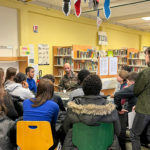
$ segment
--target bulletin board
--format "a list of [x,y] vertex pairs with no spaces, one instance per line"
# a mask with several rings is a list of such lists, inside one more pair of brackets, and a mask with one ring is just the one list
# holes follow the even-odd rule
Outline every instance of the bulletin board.
[[0,6],[0,57],[5,56],[9,57],[10,56],[17,56],[18,50],[18,18],[17,9],[10,8],[6,7]]

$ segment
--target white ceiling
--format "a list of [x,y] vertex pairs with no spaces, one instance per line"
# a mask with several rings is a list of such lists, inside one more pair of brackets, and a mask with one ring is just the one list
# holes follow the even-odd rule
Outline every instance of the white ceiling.
[[[111,2],[110,6],[112,7],[111,10],[111,16],[109,20],[106,20],[103,11],[103,4],[104,0],[102,1],[100,0],[100,3],[98,8],[100,9],[100,17],[106,22],[115,23],[113,24],[118,24],[132,28],[133,28],[150,32],[150,21],[145,21],[142,19],[140,18],[150,16],[150,0],[110,0]],[[30,3],[42,6],[49,8],[57,9],[62,11],[62,4],[63,0],[33,0],[27,3]],[[92,11],[92,9],[88,8],[88,0],[85,1],[87,1],[85,4],[84,0],[80,0],[82,1],[81,4],[82,12],[81,16],[83,16],[96,19],[97,11]],[[74,14],[74,0],[71,0],[71,5],[72,5],[71,9],[71,13]],[[92,12],[89,12],[90,11]]]

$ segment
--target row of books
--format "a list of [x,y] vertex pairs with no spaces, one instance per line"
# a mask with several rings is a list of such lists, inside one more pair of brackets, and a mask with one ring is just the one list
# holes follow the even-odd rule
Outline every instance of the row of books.
[[144,52],[137,52],[139,53],[130,52],[129,54],[129,58],[134,58],[145,59],[145,55]]
[[137,60],[129,60],[129,65],[134,65],[137,66],[135,65],[140,66],[146,66],[146,64],[145,60],[141,60],[135,59]]
[[116,49],[118,50],[113,50],[113,56],[127,56],[127,51],[128,53],[127,49]]
[[127,64],[127,57],[119,57],[118,60],[118,64]]
[[72,50],[71,46],[70,48],[57,48],[57,55],[71,55],[72,51]]
[[59,76],[63,76],[64,74],[64,70],[62,69],[57,69],[58,75]]
[[86,69],[90,71],[96,71],[98,66],[97,63],[93,62],[88,62],[84,63],[80,62],[77,62],[76,65],[76,69],[74,70],[79,70]]
[[57,65],[62,65],[62,66],[66,63],[72,64],[72,59],[70,58],[57,58]]
[[77,50],[77,58],[98,58],[101,54],[101,52],[97,50],[89,49],[86,50],[88,51]]
[[132,67],[132,71],[136,72],[140,72],[145,68],[133,67]]

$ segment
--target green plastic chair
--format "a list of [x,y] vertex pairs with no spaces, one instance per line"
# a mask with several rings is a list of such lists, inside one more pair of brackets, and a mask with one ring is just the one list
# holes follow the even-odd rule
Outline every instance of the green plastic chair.
[[72,140],[74,145],[78,147],[79,150],[107,150],[107,149],[113,142],[114,133],[113,124],[111,123],[102,123],[98,126],[89,126],[82,123],[76,123],[73,125]]

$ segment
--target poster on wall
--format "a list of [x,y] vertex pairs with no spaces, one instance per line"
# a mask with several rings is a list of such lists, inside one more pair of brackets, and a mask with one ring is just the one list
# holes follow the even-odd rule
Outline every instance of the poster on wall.
[[101,45],[108,45],[107,35],[106,32],[98,32],[98,44]]
[[29,56],[30,54],[30,50],[28,46],[20,46],[20,56]]
[[34,45],[33,44],[29,44],[30,55],[28,57],[28,63],[32,65],[33,63],[34,65]]
[[38,47],[38,64],[41,65],[49,65],[49,45],[47,44],[39,44]]
[[118,63],[118,58],[116,57],[110,57],[109,60],[109,75],[117,75]]
[[99,60],[100,66],[99,64],[100,68],[100,75],[108,75],[108,57],[100,57],[100,62]]

